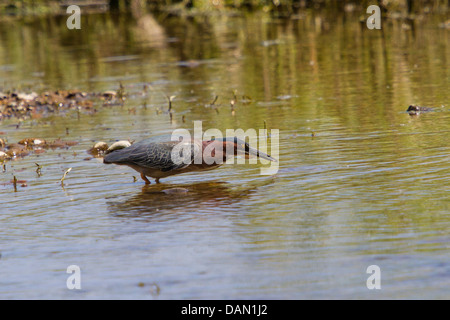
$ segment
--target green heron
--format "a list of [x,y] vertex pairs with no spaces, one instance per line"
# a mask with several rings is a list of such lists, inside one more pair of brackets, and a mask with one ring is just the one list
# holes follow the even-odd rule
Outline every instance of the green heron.
[[[237,155],[243,155],[247,158],[253,155],[271,161],[277,161],[276,159],[252,147],[246,142],[236,137],[216,139],[201,141],[192,139],[188,142],[172,141],[169,136],[151,138],[135,143],[130,146],[116,150],[108,151],[104,158],[103,163],[108,164],[127,165],[140,173],[141,177],[147,184],[151,184],[147,177],[155,178],[157,184],[159,179],[173,175],[189,172],[210,170],[219,167],[228,159]],[[180,149],[176,153],[180,158],[173,159],[173,152],[175,147],[181,145],[184,149]],[[199,151],[202,156],[200,161],[196,161]],[[182,152],[186,150],[191,152]]]

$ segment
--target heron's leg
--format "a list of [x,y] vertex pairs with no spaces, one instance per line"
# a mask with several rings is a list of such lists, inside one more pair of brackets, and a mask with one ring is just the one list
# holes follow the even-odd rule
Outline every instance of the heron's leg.
[[151,183],[146,176],[142,173],[141,172],[141,177],[145,182],[145,184],[151,184]]
[[155,181],[158,185],[160,183],[159,180],[161,178],[156,178]]

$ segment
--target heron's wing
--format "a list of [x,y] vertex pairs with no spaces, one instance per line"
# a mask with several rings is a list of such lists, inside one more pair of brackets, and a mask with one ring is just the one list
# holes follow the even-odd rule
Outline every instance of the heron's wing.
[[127,148],[115,151],[105,157],[106,162],[136,165],[145,168],[157,169],[165,172],[182,169],[188,166],[194,161],[195,155],[198,151],[200,147],[197,144],[189,142],[168,141],[163,143],[150,143],[143,141],[138,143],[134,144]]

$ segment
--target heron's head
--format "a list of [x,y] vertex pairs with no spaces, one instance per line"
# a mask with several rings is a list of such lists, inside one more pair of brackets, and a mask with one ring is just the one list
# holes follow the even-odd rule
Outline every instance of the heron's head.
[[[236,137],[224,137],[226,138],[216,139],[214,141],[222,143],[223,147],[223,151],[227,158],[239,155],[244,155],[246,159],[250,158],[252,156],[260,157],[260,158],[272,161],[277,163],[277,160],[266,153],[262,152],[257,149],[252,147],[246,142]],[[229,152],[232,151],[232,154]]]

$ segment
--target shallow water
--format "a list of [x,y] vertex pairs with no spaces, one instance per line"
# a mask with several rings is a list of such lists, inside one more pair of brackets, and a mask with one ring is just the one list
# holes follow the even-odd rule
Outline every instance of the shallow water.
[[[97,102],[95,112],[68,111],[24,120],[17,129],[18,118],[0,121],[0,137],[14,143],[29,137],[80,141],[75,147],[52,150],[7,162],[4,172],[0,173],[0,299],[216,299],[409,298],[448,299],[450,295],[450,234],[449,167],[450,109],[448,96],[450,63],[448,29],[438,28],[445,16],[421,16],[411,25],[399,19],[385,20],[382,31],[365,29],[357,15],[345,14],[330,15],[307,11],[296,19],[278,20],[265,15],[202,17],[192,19],[119,16],[104,14],[83,15],[81,31],[65,29],[65,17],[19,19],[7,17],[0,18],[0,90],[42,91],[75,88],[90,92],[118,89],[121,81],[128,95],[124,105],[104,106]],[[137,140],[171,132],[178,127],[192,130],[194,120],[202,120],[203,129],[262,128],[265,120],[269,129],[280,129],[279,172],[272,176],[262,176],[257,165],[226,165],[213,171],[169,177],[147,187],[131,168],[103,164],[86,152],[96,141]],[[377,264],[381,270],[381,290],[368,290],[366,268]],[[81,272],[81,290],[67,290],[68,265],[79,265]],[[411,116],[404,111],[413,103],[435,108],[432,112]],[[172,121],[167,111],[167,96],[174,96]],[[9,183],[13,176],[26,181],[26,188]],[[42,165],[42,176],[37,176],[35,163]],[[68,168],[72,168],[61,186],[60,179]],[[229,102],[237,98],[234,115]]]

